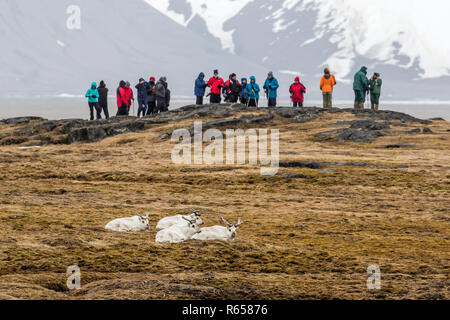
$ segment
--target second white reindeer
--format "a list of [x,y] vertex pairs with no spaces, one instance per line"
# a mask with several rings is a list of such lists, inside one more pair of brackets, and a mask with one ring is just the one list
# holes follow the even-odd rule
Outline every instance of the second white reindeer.
[[237,235],[237,231],[242,222],[240,217],[236,223],[230,223],[222,217],[221,218],[226,227],[220,226],[216,226],[201,228],[199,233],[195,234],[192,238],[193,240],[210,241],[234,241]]
[[196,234],[201,231],[200,230],[199,226],[196,220],[190,220],[184,216],[182,217],[188,224],[175,224],[169,227],[159,231],[156,235],[155,241],[159,243],[179,243],[190,239]]
[[187,221],[194,220],[195,220],[197,225],[201,225],[204,224],[202,219],[201,218],[201,214],[199,210],[191,210],[191,214],[189,215],[184,215],[178,214],[180,215],[171,216],[163,218],[157,223],[156,228],[157,229],[159,230],[171,227],[171,226],[179,224],[186,225]]

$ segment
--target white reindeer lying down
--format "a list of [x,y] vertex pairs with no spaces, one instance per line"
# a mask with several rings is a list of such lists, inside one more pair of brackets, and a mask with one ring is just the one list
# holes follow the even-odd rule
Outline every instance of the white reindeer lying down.
[[[192,213],[189,215],[179,215],[162,218],[157,224],[156,229],[160,229],[159,230],[171,227],[173,225],[179,225],[177,224],[187,225],[190,220],[195,220],[197,225],[201,225],[203,224],[203,220],[201,219],[201,215],[199,210],[191,210]],[[185,218],[189,220],[183,219]]]
[[115,231],[123,232],[144,231],[149,229],[149,213],[147,213],[146,216],[137,215],[132,217],[120,218],[110,221],[105,227],[105,229]]
[[220,241],[234,241],[236,237],[238,228],[242,223],[241,218],[240,217],[236,223],[230,223],[221,216],[222,221],[228,226],[226,227],[220,226],[216,226],[201,228],[199,233],[192,236],[192,240],[211,241],[217,240]]
[[159,243],[177,243],[185,241],[191,239],[193,235],[199,232],[199,227],[196,220],[190,220],[184,217],[182,218],[188,223],[184,224],[175,224],[169,227],[159,231],[156,235],[155,241]]

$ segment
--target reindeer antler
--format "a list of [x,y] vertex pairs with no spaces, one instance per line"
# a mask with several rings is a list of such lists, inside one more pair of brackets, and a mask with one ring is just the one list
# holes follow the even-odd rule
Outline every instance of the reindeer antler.
[[220,215],[221,220],[228,226],[232,225],[225,219],[221,216]]
[[189,219],[184,216],[182,216],[182,218],[192,224],[196,221],[193,221]]

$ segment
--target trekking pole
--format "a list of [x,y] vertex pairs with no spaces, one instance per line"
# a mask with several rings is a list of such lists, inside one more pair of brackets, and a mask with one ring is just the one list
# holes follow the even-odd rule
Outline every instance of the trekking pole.
[[256,97],[256,93],[253,89],[253,93],[255,96],[256,108],[259,108],[259,101]]
[[135,102],[133,98],[133,117],[135,114]]
[[369,95],[369,91],[367,91],[367,108],[370,109]]

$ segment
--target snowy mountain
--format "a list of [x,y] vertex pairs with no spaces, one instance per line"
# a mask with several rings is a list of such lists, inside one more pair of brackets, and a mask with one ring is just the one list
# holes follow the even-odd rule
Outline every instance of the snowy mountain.
[[[280,94],[283,99],[288,97],[287,89],[295,75],[300,75],[308,90],[308,99],[319,99],[318,82],[324,67],[328,66],[336,73],[339,84],[336,91],[336,99],[348,99],[352,97],[351,82],[353,74],[363,65],[367,65],[370,72],[381,72],[385,85],[383,89],[384,98],[396,100],[405,99],[450,99],[450,91],[444,89],[450,81],[450,42],[444,41],[450,21],[446,18],[450,3],[446,1],[388,0],[369,1],[357,0],[109,0],[40,0],[1,0],[0,33],[4,44],[0,58],[2,69],[0,74],[1,96],[25,96],[69,94],[82,95],[91,81],[105,79],[113,92],[121,78],[134,83],[141,77],[166,75],[175,96],[192,96],[194,78],[202,71],[209,75],[217,67],[224,78],[234,71],[240,76],[256,75],[258,81],[262,83],[268,70],[274,71],[281,83]],[[67,8],[75,3],[81,11],[81,29],[73,30],[67,29]]]
[[[358,0],[245,0],[240,1],[226,0],[207,1],[203,0],[147,0],[148,3],[178,23],[200,34],[208,33],[220,42],[223,49],[245,58],[251,59],[279,73],[281,78],[291,82],[293,74],[301,74],[309,87],[316,88],[318,80],[324,67],[328,66],[335,72],[341,83],[346,84],[346,93],[338,94],[340,98],[349,98],[348,87],[354,73],[363,65],[367,65],[372,72],[376,70],[382,74],[386,84],[383,92],[392,99],[418,98],[431,99],[449,99],[450,94],[443,89],[442,83],[447,82],[450,70],[449,42],[443,42],[450,23],[447,17],[450,6],[448,1],[395,0],[364,1]],[[192,24],[197,18],[204,21],[204,30],[199,30],[197,21],[195,29]]]
[[[262,66],[222,50],[220,46],[210,43],[192,31],[181,26],[156,10],[141,0],[76,0],[42,0],[38,1],[22,0],[1,0],[0,23],[0,33],[3,44],[0,59],[2,70],[0,74],[1,96],[47,96],[63,94],[84,95],[91,82],[105,80],[113,93],[121,78],[135,84],[141,76],[147,79],[151,76],[167,76],[171,88],[175,95],[193,96],[193,82],[200,72],[211,73],[213,69],[218,68],[224,71],[238,65],[249,74],[253,70],[264,73]],[[74,3],[78,4],[81,14],[80,30],[67,29],[68,17],[67,8]]]

